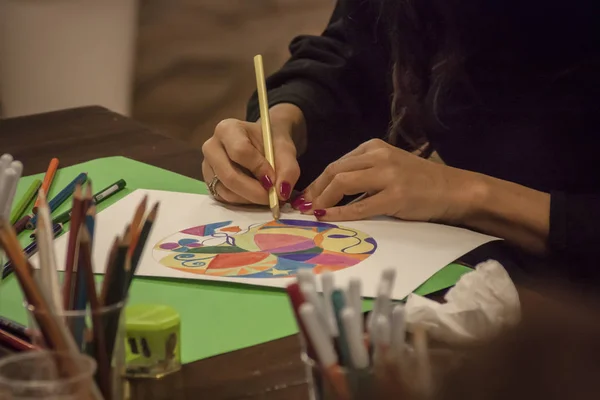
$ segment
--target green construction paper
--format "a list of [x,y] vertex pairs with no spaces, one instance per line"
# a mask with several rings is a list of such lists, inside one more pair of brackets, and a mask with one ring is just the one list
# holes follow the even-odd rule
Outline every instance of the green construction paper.
[[[270,341],[296,333],[297,328],[284,290],[237,284],[203,281],[140,277],[135,279],[130,294],[130,304],[146,303],[170,305],[180,313],[182,324],[182,362],[186,363]],[[51,198],[80,173],[86,171],[96,190],[107,186],[121,178],[126,180],[127,186],[124,190],[102,203],[98,209],[104,209],[137,188],[204,194],[208,192],[204,183],[169,171],[121,157],[111,157],[96,160],[61,169],[57,173],[48,197]],[[23,305],[23,297],[15,277],[11,276],[0,285],[0,315],[25,323],[27,319]],[[463,273],[468,271],[465,267],[454,264],[441,270],[416,291],[422,295],[452,286]],[[21,178],[16,195],[17,199],[25,191],[33,179],[42,178],[43,174]],[[25,231],[19,238],[23,245],[29,244],[31,231]],[[57,215],[70,208],[70,199],[52,214]],[[372,301],[365,301],[365,309],[370,309]],[[97,276],[99,282],[103,277]]]

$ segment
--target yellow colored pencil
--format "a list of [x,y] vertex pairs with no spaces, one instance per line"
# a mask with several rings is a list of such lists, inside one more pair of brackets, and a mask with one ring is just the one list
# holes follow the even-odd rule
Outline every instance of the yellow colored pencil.
[[[269,115],[269,109],[263,64],[262,55],[259,54],[254,57],[254,63],[257,85],[257,89],[259,104],[262,131],[265,157],[275,171],[275,161],[270,120]],[[272,213],[275,220],[279,220],[280,214],[279,201],[275,185],[269,189],[269,205]]]

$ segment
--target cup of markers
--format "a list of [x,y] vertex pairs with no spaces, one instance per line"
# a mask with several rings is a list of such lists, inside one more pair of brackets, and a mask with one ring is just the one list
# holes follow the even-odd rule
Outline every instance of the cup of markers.
[[457,354],[447,348],[430,348],[424,327],[416,325],[407,329],[404,304],[391,302],[391,294],[395,279],[395,270],[387,269],[382,274],[372,311],[364,318],[362,310],[361,283],[360,279],[351,279],[347,288],[335,288],[333,272],[326,272],[320,275],[322,294],[317,292],[317,278],[310,269],[299,271],[296,281],[286,288],[299,328],[302,347],[301,358],[306,368],[310,398],[316,400],[337,400],[390,398],[413,399],[431,396],[435,389],[435,382],[455,364]]

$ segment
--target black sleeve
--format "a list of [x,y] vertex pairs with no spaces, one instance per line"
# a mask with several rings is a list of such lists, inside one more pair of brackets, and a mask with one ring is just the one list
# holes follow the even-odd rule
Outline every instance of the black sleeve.
[[569,274],[578,279],[592,279],[597,282],[600,277],[600,194],[573,194],[561,192],[552,192],[551,197],[550,230],[549,239],[549,245],[554,257],[559,258]]
[[[374,3],[361,0],[339,0],[329,24],[321,36],[301,36],[294,39],[290,46],[291,57],[281,69],[266,80],[270,106],[282,103],[292,103],[302,110],[306,120],[308,133],[307,150],[299,159],[302,171],[302,176],[297,188],[301,189],[320,173],[326,165],[370,138],[382,137],[386,135],[390,117],[391,88],[390,65],[385,35],[378,21],[379,17],[378,10]],[[247,120],[256,121],[260,116],[255,92],[248,105]]]

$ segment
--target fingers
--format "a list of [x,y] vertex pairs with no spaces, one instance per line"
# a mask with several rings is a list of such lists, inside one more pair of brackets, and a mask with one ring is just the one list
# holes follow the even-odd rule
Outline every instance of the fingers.
[[[218,195],[215,200],[232,204],[251,204],[251,202],[243,197],[233,192],[219,182],[216,186],[215,189]],[[210,183],[214,176],[214,173],[208,162],[204,161],[202,164],[202,168],[203,176],[207,185]]]
[[343,173],[365,170],[371,168],[373,165],[372,157],[367,154],[360,154],[362,155],[344,157],[327,166],[323,173],[314,181],[308,186],[304,192],[304,198],[306,202],[314,202],[332,182],[335,177]]
[[332,207],[339,203],[345,195],[352,195],[362,193],[376,193],[383,189],[383,185],[375,170],[371,168],[368,169],[337,174],[329,184],[318,197],[313,200],[312,205],[312,209],[324,209]]
[[314,209],[314,215],[321,221],[329,221],[333,222],[338,221],[345,221],[360,220],[386,214],[386,208],[389,202],[386,198],[387,194],[383,191],[372,196],[356,202],[341,206],[322,209]]
[[[221,143],[211,138],[204,143],[203,150],[205,160],[213,171],[204,176],[208,183],[208,177],[216,174],[224,187],[235,194],[237,199],[243,198],[247,200],[243,203],[263,204],[264,205],[268,204],[268,194],[257,180],[245,174],[236,166],[231,161]],[[228,201],[227,197],[230,197],[225,190],[222,197],[224,201]]]
[[215,136],[222,144],[229,159],[247,169],[258,179],[265,190],[269,190],[273,185],[275,181],[275,173],[263,153],[262,135],[258,126],[240,121],[236,120],[224,120],[215,127]]
[[293,142],[286,140],[276,140],[274,143],[276,171],[277,179],[275,183],[280,200],[285,202],[289,200],[293,189],[299,178],[300,174],[300,168],[296,158],[296,150]]

